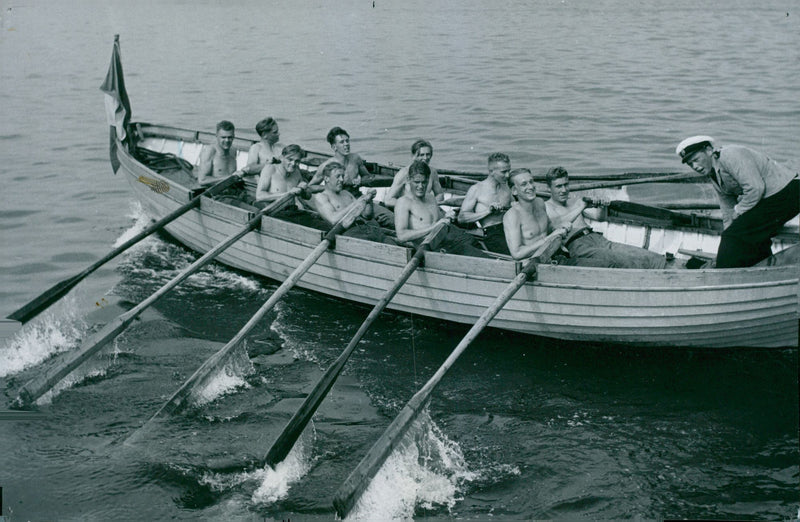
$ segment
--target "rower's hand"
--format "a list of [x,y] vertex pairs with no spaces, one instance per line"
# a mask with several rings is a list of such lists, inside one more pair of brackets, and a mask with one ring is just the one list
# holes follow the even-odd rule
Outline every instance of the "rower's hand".
[[378,192],[374,189],[370,189],[362,195],[363,199],[368,202],[373,200],[377,193]]
[[451,217],[446,216],[441,218],[440,218],[434,226],[441,224],[445,225],[449,225],[453,222],[453,218]]
[[311,199],[312,195],[312,191],[310,190],[307,182],[303,181],[297,185],[297,189],[299,189],[299,194],[302,199],[307,200]]
[[499,213],[504,212],[509,208],[505,206],[498,203],[493,203],[490,207],[490,211],[493,213]]

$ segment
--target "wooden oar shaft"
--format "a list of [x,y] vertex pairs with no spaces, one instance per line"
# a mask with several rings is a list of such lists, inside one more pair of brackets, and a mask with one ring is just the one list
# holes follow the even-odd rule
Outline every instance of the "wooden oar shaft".
[[261,211],[241,229],[213,248],[146,299],[127,312],[123,313],[95,334],[82,343],[80,348],[59,365],[31,380],[20,389],[16,402],[21,406],[29,405],[48,391],[67,375],[119,334],[147,308],[159,300],[169,291],[206,265],[231,245],[260,225],[262,215],[282,207],[295,194],[290,194]]
[[207,379],[218,367],[223,360],[241,343],[244,338],[296,283],[321,256],[329,248],[330,240],[324,239],[311,253],[290,275],[230,341],[217,352],[204,362],[201,366],[169,399],[153,416],[151,420],[163,414],[176,412],[182,409],[186,402],[185,399],[190,396],[193,390],[204,384]]
[[386,291],[367,317],[342,353],[328,369],[277,438],[266,455],[265,464],[273,467],[285,459],[313,415],[329,392],[355,348],[371,326],[392,299],[420,264],[431,243],[444,228],[443,224],[434,228],[428,235],[419,247],[412,258],[406,265],[391,287]]
[[[230,341],[201,365],[195,372],[159,409],[137,432],[141,433],[147,425],[162,414],[177,412],[185,406],[187,397],[191,395],[192,391],[203,385],[208,378],[213,375],[220,365],[254,327],[297,282],[325,252],[331,246],[336,234],[342,233],[344,221],[354,216],[358,200],[350,206],[342,219],[326,234],[324,238],[288,277]],[[126,443],[131,443],[133,436],[127,438]]]
[[[107,254],[102,258],[76,275],[59,282],[7,317],[24,323],[29,321],[65,295],[82,280],[106,263],[142,240],[161,229],[166,225],[178,218],[199,204],[201,195],[197,195],[184,205],[149,226]],[[211,195],[227,188],[232,184],[238,181],[239,177],[230,177],[205,191],[204,195]]]
[[437,371],[429,380],[411,399],[342,485],[334,499],[334,506],[340,518],[346,517],[371,480],[408,430],[435,388],[449,369],[464,351],[530,277],[535,274],[536,262],[532,259],[483,313],[454,350]]

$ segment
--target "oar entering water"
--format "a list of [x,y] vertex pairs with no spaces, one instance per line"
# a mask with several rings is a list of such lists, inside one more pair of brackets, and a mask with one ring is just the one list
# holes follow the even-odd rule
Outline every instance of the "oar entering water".
[[335,236],[351,225],[363,210],[365,202],[373,197],[376,191],[372,190],[355,201],[349,206],[343,216],[324,237],[324,238],[304,260],[286,279],[280,286],[232,339],[217,352],[204,362],[202,366],[176,391],[142,427],[125,440],[125,444],[130,444],[138,439],[152,421],[163,414],[177,412],[185,406],[186,400],[191,394],[193,390],[203,385],[224,363],[230,353],[242,342],[244,338],[252,329],[299,280],[328,249],[334,240]]
[[407,280],[420,264],[426,252],[444,229],[447,224],[441,223],[431,230],[420,245],[412,258],[406,265],[401,273],[375,306],[345,349],[320,379],[313,390],[308,396],[270,448],[265,459],[265,464],[273,467],[285,459],[315,412],[332,387],[353,351],[372,324]]
[[134,236],[80,273],[59,282],[14,312],[6,317],[24,323],[29,321],[65,295],[77,284],[104,264],[148,236],[162,229],[166,225],[178,218],[199,204],[201,195],[211,196],[220,192],[240,180],[239,176],[230,176],[191,198],[189,202],[180,207]]
[[537,263],[549,258],[562,243],[559,234],[553,233],[547,237],[547,241],[523,267],[519,273],[478,319],[469,331],[433,376],[409,401],[338,490],[333,503],[339,517],[344,519],[367,487],[372,479],[388,457],[397,446],[427,402],[434,389],[449,369],[468,346],[489,323],[525,282],[535,276]]
[[147,308],[184,280],[210,262],[227,248],[260,225],[262,216],[276,212],[293,200],[299,189],[294,189],[260,211],[242,228],[202,256],[152,295],[130,310],[120,315],[82,343],[81,347],[61,363],[28,382],[20,389],[14,404],[18,407],[27,407],[52,388],[67,375],[118,335],[137,317]]

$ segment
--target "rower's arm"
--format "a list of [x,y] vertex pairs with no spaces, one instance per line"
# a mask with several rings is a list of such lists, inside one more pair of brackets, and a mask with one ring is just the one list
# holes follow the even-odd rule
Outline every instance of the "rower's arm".
[[444,200],[444,192],[443,188],[440,183],[438,173],[434,169],[430,169],[432,170],[431,175],[433,180],[432,187],[432,191],[434,195],[438,204]]
[[396,237],[399,242],[408,242],[425,237],[439,222],[449,223],[449,218],[442,218],[428,226],[417,229],[412,229],[410,225],[411,213],[410,205],[406,198],[400,198],[395,208],[395,225]]
[[259,152],[260,144],[256,143],[251,146],[248,152],[247,164],[241,171],[246,175],[250,175],[261,172],[266,165],[261,163],[259,157]]
[[402,195],[406,184],[406,177],[404,169],[400,169],[395,175],[391,186],[386,193],[384,200],[385,205],[390,209],[394,209],[397,204],[398,200]]
[[458,223],[474,223],[484,218],[492,213],[492,209],[479,212],[475,212],[478,202],[477,198],[479,189],[479,185],[473,185],[468,191],[462,203],[458,216]]
[[261,171],[256,191],[256,201],[269,201],[273,199],[276,199],[269,191],[271,185],[272,175],[274,171],[274,166],[271,164],[267,164]]
[[[583,213],[586,208],[586,203],[582,198],[578,198],[573,201],[570,204],[567,212],[559,216],[552,212],[547,213],[550,220],[551,227],[554,229],[564,226],[568,224],[571,225],[574,220]],[[549,208],[550,203],[546,203],[546,208]]]
[[223,178],[216,178],[212,175],[213,167],[213,157],[215,152],[214,148],[204,145],[201,152],[197,169],[198,183],[203,186],[212,185]]

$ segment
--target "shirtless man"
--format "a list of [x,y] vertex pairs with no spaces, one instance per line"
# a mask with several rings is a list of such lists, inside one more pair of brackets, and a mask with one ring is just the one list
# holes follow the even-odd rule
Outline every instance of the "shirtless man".
[[[515,169],[510,173],[509,182],[511,192],[516,201],[512,203],[511,207],[503,216],[503,226],[511,256],[516,260],[528,258],[540,248],[548,239],[549,220],[545,207],[545,202],[537,196],[533,176],[529,169]],[[571,227],[568,222],[552,232],[565,237]]]
[[[283,194],[296,187],[303,189],[307,188],[307,184],[302,178],[298,164],[305,156],[305,151],[298,145],[292,144],[283,148],[279,162],[272,158],[261,172],[256,191],[256,206],[264,206],[258,203],[273,201],[280,198]],[[296,200],[297,208],[302,208],[300,202]]]
[[[388,208],[393,209],[396,205],[398,199],[403,195],[407,180],[409,167],[404,167],[398,171],[394,177],[392,184],[384,198],[384,202]],[[412,156],[412,161],[420,160],[429,165],[432,158],[433,150],[432,145],[427,140],[419,139],[413,143],[411,148]],[[436,198],[437,202],[441,202],[443,198],[444,192],[439,182],[438,175],[435,169],[431,166],[431,174],[427,190],[433,193]]]
[[[328,133],[326,138],[335,155],[321,164],[308,184],[315,185],[323,182],[322,173],[326,165],[334,161],[344,166],[344,189],[357,198],[361,195],[359,188],[363,177],[369,175],[363,160],[357,153],[350,152],[350,136],[345,130],[339,127],[334,127]],[[382,227],[389,228],[394,227],[394,217],[391,211],[377,204],[374,209],[376,219]]]
[[430,248],[458,255],[466,255],[478,257],[492,257],[476,247],[474,238],[468,234],[450,224],[450,220],[444,217],[432,192],[428,192],[428,184],[431,173],[430,167],[423,161],[416,160],[409,167],[407,186],[402,197],[398,200],[395,210],[395,226],[398,242],[410,242],[418,245],[429,232],[439,223],[446,223],[446,236]]
[[666,257],[646,249],[609,241],[602,234],[594,232],[584,220],[584,216],[596,219],[600,217],[601,209],[587,209],[587,203],[580,197],[570,197],[568,172],[561,167],[553,167],[546,174],[552,198],[546,202],[545,207],[552,227],[560,227],[568,223],[572,225],[570,233],[563,246],[569,251],[570,258],[566,264],[570,265],[615,268],[666,268]]
[[492,153],[488,159],[488,167],[489,173],[484,180],[474,185],[468,190],[458,215],[458,220],[460,224],[475,223],[483,229],[485,246],[491,251],[509,255],[509,251],[503,229],[503,213],[510,207],[512,199],[511,191],[508,185],[508,178],[510,171],[510,161],[508,155],[501,153]]
[[356,201],[361,208],[360,214],[354,221],[342,223],[346,228],[342,235],[391,244],[396,243],[384,235],[379,224],[374,218],[373,198],[377,192],[373,189],[362,195],[357,199],[350,192],[343,190],[345,174],[343,165],[335,161],[328,162],[320,173],[325,183],[323,191],[312,196],[318,212],[329,224],[333,225],[345,216],[351,204]]
[[258,122],[255,129],[261,140],[250,147],[248,154],[247,164],[242,170],[246,175],[260,173],[270,163],[273,158],[278,158],[282,149],[282,145],[278,142],[280,135],[277,123],[271,116]]
[[242,171],[236,170],[236,153],[232,146],[235,135],[235,127],[230,121],[224,120],[218,123],[216,127],[216,143],[210,146],[205,144],[201,151],[197,171],[199,184],[203,186],[212,185],[234,174],[242,175]]

